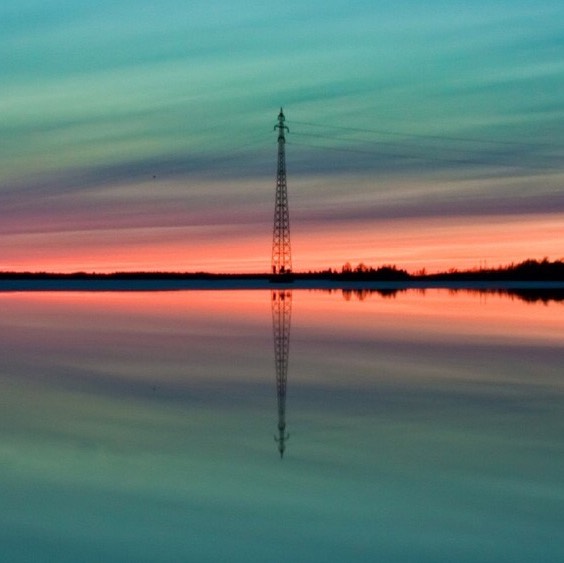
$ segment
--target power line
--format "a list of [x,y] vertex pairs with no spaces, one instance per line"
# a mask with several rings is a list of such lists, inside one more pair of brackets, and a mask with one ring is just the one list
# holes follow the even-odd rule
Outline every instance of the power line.
[[[521,146],[530,146],[530,144],[517,141],[497,141],[489,139],[483,139],[442,135],[434,135],[411,133],[405,133],[396,131],[376,129],[359,128],[322,124],[310,122],[298,121],[292,120],[290,124],[304,125],[313,127],[353,132],[394,136],[406,138],[425,139],[441,140],[459,142],[490,144],[498,145]],[[545,147],[549,145],[543,143],[537,143],[536,146],[541,146]]]
[[[445,146],[438,147],[435,145],[425,146],[420,143],[407,145],[371,139],[351,138],[341,135],[318,133],[309,133],[293,129],[293,136],[351,143],[358,145],[369,145],[374,146],[375,150],[365,150],[357,146],[351,147],[322,146],[291,140],[291,144],[305,146],[320,150],[329,150],[339,152],[347,152],[404,159],[459,164],[498,166],[505,166],[529,169],[545,169],[555,164],[555,159],[547,155],[531,155],[532,149],[547,145],[538,145],[534,146],[516,142],[467,139],[445,136],[445,137],[398,133],[387,131],[386,134],[394,135],[408,138],[442,140],[451,142],[456,140],[476,143],[480,142],[502,146],[520,147],[528,150],[526,154],[506,154],[502,151],[492,152],[492,149],[486,149]],[[316,124],[309,122],[294,121],[293,123],[339,131],[359,132],[373,134],[383,134],[378,130]],[[441,152],[460,153],[460,158],[443,157],[433,156],[429,154],[414,153],[409,151],[421,151],[436,150],[440,148]],[[535,163],[527,163],[523,157],[532,157],[543,160],[545,164]],[[398,151],[381,151],[382,146],[395,147]]]
[[[400,149],[404,149],[406,146],[411,149],[416,148],[426,149],[421,145],[408,145],[384,141],[378,141],[366,139],[361,139],[355,138],[353,139],[341,136],[331,135],[326,135],[314,133],[295,132],[292,134],[302,137],[306,137],[315,138],[338,141],[343,141],[351,143],[374,145],[379,147],[384,146],[392,147]],[[478,155],[483,155],[485,150],[480,150],[454,147],[450,146],[440,146],[441,151],[445,151],[459,153],[463,150],[465,154],[472,153]]]
[[368,155],[373,157],[377,156],[386,157],[397,159],[410,160],[415,160],[431,162],[437,162],[451,164],[461,164],[476,165],[480,164],[493,166],[494,163],[487,161],[479,161],[475,159],[465,159],[443,158],[426,155],[405,154],[393,152],[374,151],[344,147],[335,147],[314,145],[309,143],[304,143],[290,140],[286,143],[293,146],[301,146],[315,149],[323,151],[332,151],[342,153],[351,153]]

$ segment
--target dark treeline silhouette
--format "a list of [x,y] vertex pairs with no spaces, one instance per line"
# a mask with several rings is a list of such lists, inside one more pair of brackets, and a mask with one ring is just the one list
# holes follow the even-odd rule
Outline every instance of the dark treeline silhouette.
[[391,266],[384,266],[377,269],[365,268],[361,270],[353,269],[339,272],[331,269],[304,273],[287,272],[277,275],[261,273],[244,273],[240,274],[197,272],[130,272],[96,273],[79,272],[69,273],[34,272],[0,272],[0,279],[9,280],[25,280],[29,279],[44,280],[121,280],[125,281],[136,280],[268,280],[276,281],[280,280],[289,281],[315,279],[320,280],[355,281],[408,281],[413,278],[405,270],[401,270]]
[[377,269],[360,264],[354,269],[347,263],[340,271],[331,269],[319,271],[310,271],[306,273],[293,273],[291,277],[295,280],[303,280],[312,279],[334,281],[364,281],[369,282],[373,281],[392,282],[411,281],[412,277],[406,270],[400,269],[395,266],[386,265],[376,268]]
[[345,281],[456,281],[466,282],[491,281],[523,281],[538,282],[555,281],[559,282],[564,281],[564,260],[550,261],[546,258],[540,261],[531,259],[515,264],[487,269],[458,270],[452,269],[446,272],[427,274],[424,269],[416,274],[409,274],[406,270],[400,269],[393,265],[385,265],[375,269],[362,263],[353,268],[349,263],[345,264],[340,271],[331,269],[307,274],[294,274],[294,279],[300,279],[311,277],[322,279]]
[[348,262],[339,270],[329,268],[321,271],[298,272],[286,273],[282,276],[260,273],[235,274],[200,272],[131,272],[97,273],[77,272],[68,274],[44,272],[0,272],[0,280],[109,280],[124,281],[147,280],[246,280],[292,281],[307,280],[350,282],[486,282],[524,281],[529,282],[564,282],[564,260],[550,261],[546,258],[540,261],[530,259],[520,263],[491,269],[477,269],[461,271],[454,269],[444,272],[428,274],[423,270],[416,274],[410,274],[405,270],[392,265],[384,265],[377,268],[369,267],[362,263],[353,268]]
[[464,271],[451,270],[445,273],[427,274],[419,274],[411,277],[411,279],[416,279],[434,281],[441,281],[445,280],[456,281],[564,281],[564,261],[560,260],[551,262],[546,258],[541,261],[529,259],[517,264],[512,264],[491,269],[479,269]]

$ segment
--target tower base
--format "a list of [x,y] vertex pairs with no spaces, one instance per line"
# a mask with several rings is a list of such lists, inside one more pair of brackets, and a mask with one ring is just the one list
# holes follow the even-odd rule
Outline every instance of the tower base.
[[270,284],[271,283],[282,283],[284,284],[293,283],[294,279],[294,276],[292,272],[283,272],[285,273],[272,274],[269,279]]

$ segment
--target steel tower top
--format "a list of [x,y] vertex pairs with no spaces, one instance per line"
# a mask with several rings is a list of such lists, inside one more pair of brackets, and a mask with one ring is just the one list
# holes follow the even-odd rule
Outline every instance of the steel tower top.
[[272,273],[276,275],[290,273],[292,269],[290,235],[289,214],[286,175],[285,150],[285,132],[289,132],[288,128],[285,124],[285,116],[281,107],[278,117],[278,121],[274,128],[278,130],[278,153],[274,220],[272,254]]

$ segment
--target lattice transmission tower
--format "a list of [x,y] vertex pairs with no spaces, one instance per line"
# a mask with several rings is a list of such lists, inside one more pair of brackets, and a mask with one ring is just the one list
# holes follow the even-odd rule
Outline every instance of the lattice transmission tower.
[[274,290],[271,292],[272,302],[273,337],[274,343],[276,378],[278,421],[278,434],[275,438],[281,458],[283,457],[287,440],[289,439],[289,435],[286,431],[286,393],[290,337],[292,294],[291,290]]
[[278,121],[273,130],[278,130],[278,153],[274,220],[272,254],[272,273],[276,275],[288,273],[292,270],[289,213],[286,177],[285,146],[285,132],[289,132],[288,128],[285,124],[285,118],[282,107],[278,116]]

